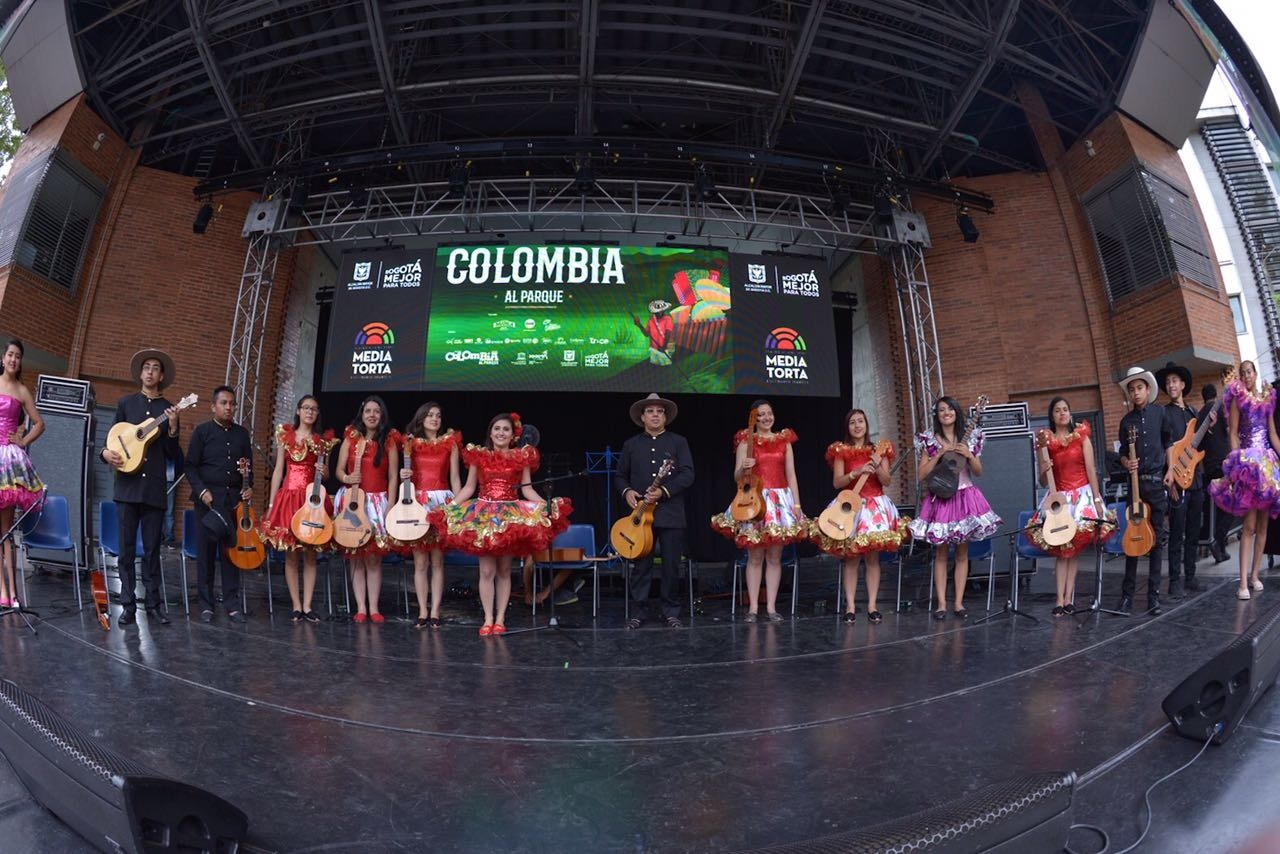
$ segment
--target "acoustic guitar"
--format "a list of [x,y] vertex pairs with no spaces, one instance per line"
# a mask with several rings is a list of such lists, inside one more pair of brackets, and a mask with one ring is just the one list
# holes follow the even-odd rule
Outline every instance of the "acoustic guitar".
[[[1150,506],[1141,499],[1139,492],[1139,478],[1136,466],[1130,473],[1130,498],[1126,513],[1126,526],[1122,541],[1123,552],[1130,557],[1140,557],[1147,554],[1155,546],[1156,538],[1150,518]],[[1138,459],[1136,444],[1137,440],[1137,427],[1131,426],[1128,432],[1130,452],[1129,459],[1137,463]]]
[[[1202,423],[1197,428],[1197,419],[1193,418],[1188,422],[1184,436],[1171,447],[1173,477],[1179,489],[1185,491],[1191,488],[1194,478],[1196,468],[1202,461],[1205,455],[1204,451],[1199,450],[1199,446],[1208,430],[1213,415],[1221,411],[1224,399],[1219,395]],[[1223,377],[1224,384],[1232,381],[1236,374],[1232,368]]]
[[[613,524],[610,533],[610,542],[617,553],[626,560],[634,560],[648,555],[653,549],[653,520],[655,504],[641,499],[630,514],[622,517]],[[649,489],[658,488],[674,469],[676,461],[669,455],[664,461]]]
[[[106,448],[120,454],[122,461],[118,470],[127,474],[135,473],[142,465],[147,447],[168,423],[168,415],[162,415],[156,418],[151,418],[139,424],[124,422],[117,423],[110,428],[107,439]],[[174,407],[178,412],[195,405],[198,401],[198,397],[194,392],[181,399]]]
[[[763,493],[763,478],[752,469],[737,480],[737,491],[730,507],[730,515],[736,522],[749,522],[757,519],[765,513],[765,503]],[[753,450],[756,431],[757,411],[753,408],[749,414],[746,461],[754,461]]]
[[[872,472],[862,474],[851,489],[847,488],[838,493],[834,502],[819,515],[817,525],[820,531],[832,540],[844,540],[852,535],[857,517],[864,503],[861,492]],[[875,446],[870,461],[873,468],[878,467],[882,458],[890,448],[888,440],[881,440]]]
[[[409,543],[416,542],[424,538],[430,529],[427,509],[416,499],[416,491],[412,478],[407,478],[400,484],[398,499],[386,512],[386,527],[388,535],[400,542]],[[404,463],[401,468],[412,468],[411,457],[412,438],[406,438],[404,445]]]
[[[359,484],[349,485],[344,494],[344,503],[335,514],[333,540],[338,546],[350,550],[358,549],[366,544],[373,536],[373,529],[366,510],[366,494]],[[357,444],[353,471],[359,471],[367,443],[366,439],[360,439]]]
[[101,568],[90,570],[91,586],[97,619],[102,629],[110,632],[109,605],[109,599],[104,570]]
[[[260,567],[266,558],[266,546],[257,533],[255,525],[255,515],[250,501],[242,499],[237,506],[235,516],[235,537],[226,547],[225,554],[231,564],[244,571],[252,571]],[[237,467],[243,478],[243,483],[251,483],[251,461],[242,457],[237,463]]]
[[332,540],[334,532],[333,522],[326,508],[327,491],[323,485],[320,470],[326,459],[322,453],[318,458],[314,479],[305,502],[295,513],[290,522],[290,529],[297,541],[305,546],[318,547],[326,545]]
[[[948,451],[941,456],[926,480],[925,487],[938,500],[947,500],[954,496],[959,487],[959,470],[966,461],[964,456],[954,451]],[[989,401],[988,395],[982,394],[976,401],[972,417],[968,421],[964,435],[960,439],[961,444],[967,445],[974,429],[980,424]]]
[[1070,509],[1067,496],[1057,488],[1051,461],[1048,452],[1048,442],[1051,437],[1050,431],[1043,430],[1038,434],[1037,443],[1045,465],[1049,491],[1041,506],[1042,515],[1041,538],[1047,546],[1058,547],[1066,545],[1073,540],[1078,529],[1077,523]]

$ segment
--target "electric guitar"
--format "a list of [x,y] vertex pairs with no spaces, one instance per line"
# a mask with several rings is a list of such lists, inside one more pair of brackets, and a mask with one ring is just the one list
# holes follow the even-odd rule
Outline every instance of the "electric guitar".
[[[820,531],[832,540],[845,540],[852,535],[857,516],[864,503],[861,492],[872,472],[867,472],[862,474],[851,489],[847,488],[838,493],[834,502],[819,515],[817,525]],[[875,446],[870,462],[873,468],[878,467],[882,458],[888,451],[890,447],[888,440],[881,440]]]
[[[416,491],[412,478],[407,478],[400,484],[398,500],[386,512],[386,528],[389,536],[400,542],[411,543],[423,539],[430,529],[427,509],[416,499]],[[412,468],[411,456],[412,438],[406,438],[404,445],[404,462],[402,468]]]
[[1047,546],[1058,547],[1066,545],[1074,539],[1078,528],[1077,522],[1071,512],[1066,495],[1058,490],[1048,452],[1048,442],[1051,437],[1050,430],[1041,430],[1037,437],[1037,443],[1045,463],[1049,491],[1042,504],[1041,509],[1043,516],[1041,530],[1041,538]]
[[[226,556],[231,564],[244,571],[251,571],[260,567],[266,558],[265,544],[256,532],[254,511],[249,500],[241,500],[237,506],[235,516],[235,535],[233,541],[226,546]],[[251,483],[251,464],[249,459],[243,458],[236,463],[245,483]]]
[[[934,497],[941,500],[947,500],[954,496],[959,487],[959,471],[966,459],[956,451],[948,451],[941,456],[926,480],[925,486]],[[973,413],[960,440],[961,444],[967,444],[974,429],[980,424],[989,401],[988,395],[983,394],[977,399]]]
[[[364,546],[372,537],[373,529],[366,510],[366,493],[358,483],[347,487],[344,496],[343,506],[335,512],[333,541],[344,549],[353,550]],[[367,443],[366,439],[360,439],[357,444],[355,454],[354,471],[359,472]]]
[[[655,504],[641,499],[630,514],[619,519],[613,524],[610,534],[610,542],[617,553],[626,560],[634,560],[648,555],[653,549],[653,520]],[[664,461],[649,489],[658,488],[674,469],[676,461],[669,456]]]
[[[105,447],[120,454],[122,461],[117,469],[123,473],[132,474],[141,467],[147,447],[168,423],[168,415],[162,415],[156,418],[151,418],[139,424],[121,422],[111,426]],[[198,397],[194,392],[181,399],[174,407],[178,412],[195,405],[198,401]]]
[[[1141,499],[1139,492],[1139,478],[1136,466],[1130,473],[1130,498],[1126,513],[1126,526],[1122,542],[1123,552],[1130,557],[1140,557],[1150,552],[1156,541],[1155,533],[1150,520],[1150,506]],[[1137,427],[1130,426],[1128,433],[1130,452],[1129,459],[1137,463],[1138,459],[1136,444],[1137,440]]]
[[333,537],[334,531],[333,522],[326,509],[327,491],[323,485],[319,466],[323,465],[326,458],[322,453],[318,458],[312,487],[309,491],[305,502],[295,513],[290,522],[290,530],[299,543],[312,547],[320,547],[328,544]]
[[[752,469],[737,480],[737,491],[730,507],[730,515],[736,522],[746,522],[756,520],[765,513],[765,505],[763,491],[763,478]],[[757,410],[753,408],[749,414],[746,461],[754,461],[752,452],[756,430]]]
[[[1203,422],[1197,427],[1197,419],[1193,418],[1188,422],[1184,436],[1171,447],[1173,477],[1179,489],[1185,491],[1191,488],[1194,478],[1196,468],[1203,460],[1205,452],[1198,449],[1213,419],[1213,414],[1221,412],[1223,399],[1219,395]],[[1234,379],[1235,373],[1232,369],[1223,376],[1224,384],[1229,383]]]

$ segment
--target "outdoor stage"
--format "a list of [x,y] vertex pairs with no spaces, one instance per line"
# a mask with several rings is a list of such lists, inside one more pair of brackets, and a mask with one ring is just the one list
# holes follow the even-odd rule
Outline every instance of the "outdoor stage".
[[[39,574],[31,582],[31,602],[45,615],[33,636],[14,615],[0,621],[0,672],[122,755],[225,797],[249,814],[252,851],[720,851],[791,842],[862,827],[941,803],[1026,771],[1075,770],[1079,776],[1074,819],[1106,829],[1116,849],[1133,843],[1143,827],[1142,792],[1154,781],[1193,757],[1201,745],[1173,735],[1159,707],[1169,689],[1248,626],[1280,592],[1273,586],[1251,602],[1238,602],[1227,568],[1204,563],[1208,592],[1167,606],[1163,616],[1051,618],[1041,596],[1022,599],[1041,621],[934,622],[919,605],[876,626],[811,613],[778,625],[730,623],[727,600],[709,601],[687,629],[622,630],[621,598],[606,595],[598,628],[570,631],[581,648],[552,631],[479,640],[469,603],[446,602],[447,627],[435,633],[395,621],[379,627],[339,621],[292,625],[279,601],[272,619],[258,597],[247,625],[187,621],[175,606],[173,623],[102,632],[90,612],[76,613],[65,573]],[[1267,826],[1280,750],[1280,698],[1271,690],[1224,746],[1209,748],[1195,766],[1155,791],[1153,829],[1142,851],[1231,851]],[[6,851],[65,852],[90,848],[28,796],[7,765],[0,762],[0,839]],[[589,587],[582,602],[560,610],[566,619],[590,625]],[[1075,851],[1099,851],[1098,837],[1079,830],[1070,839]],[[528,609],[515,605],[507,626],[530,625]],[[1115,560],[1106,572],[1108,603],[1119,580]],[[966,603],[977,617],[985,598],[973,592]],[[1092,573],[1080,573],[1080,600],[1092,586]],[[391,612],[391,571],[383,609]],[[179,578],[170,565],[170,600]]]

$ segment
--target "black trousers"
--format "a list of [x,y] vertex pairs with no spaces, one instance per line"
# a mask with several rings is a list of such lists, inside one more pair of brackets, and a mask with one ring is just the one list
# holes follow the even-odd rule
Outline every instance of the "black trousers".
[[[685,528],[659,528],[655,527],[653,532],[655,539],[655,550],[662,559],[661,598],[661,609],[663,617],[679,617],[681,612],[681,598],[678,594],[680,561],[684,551]],[[630,594],[633,602],[643,606],[648,600],[653,573],[654,551],[635,561],[632,570],[630,585]]]
[[[196,510],[198,536],[197,547],[197,582],[199,599],[204,610],[215,611],[214,578],[216,567],[221,566],[221,584],[223,603],[229,613],[241,610],[239,570],[225,558],[224,544],[211,536],[203,524],[203,518],[209,511],[201,504]],[[222,510],[223,516],[234,525],[234,511]]]
[[[1158,596],[1162,577],[1163,552],[1168,539],[1168,534],[1164,524],[1168,509],[1167,493],[1162,483],[1144,480],[1139,482],[1139,495],[1150,507],[1150,521],[1155,534],[1155,544],[1147,555],[1149,571],[1148,588],[1148,598]],[[1130,599],[1134,596],[1139,558],[1126,556],[1124,578],[1122,584],[1122,595]]]
[[1170,507],[1168,516],[1169,524],[1168,548],[1169,552],[1169,582],[1171,586],[1177,584],[1184,574],[1187,581],[1195,578],[1201,526],[1204,511],[1205,489],[1199,488],[1185,492],[1180,503]]
[[142,576],[145,592],[144,606],[150,610],[162,606],[161,587],[160,543],[163,528],[164,508],[133,502],[116,501],[120,553],[118,565],[121,582],[120,603],[126,611],[136,611],[136,548],[139,526],[142,532],[143,551],[142,562]]

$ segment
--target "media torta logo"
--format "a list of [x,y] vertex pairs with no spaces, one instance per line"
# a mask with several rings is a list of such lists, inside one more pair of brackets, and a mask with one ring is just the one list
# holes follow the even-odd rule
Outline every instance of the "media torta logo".
[[364,325],[357,333],[355,340],[355,347],[389,346],[395,344],[395,336],[393,331],[387,324],[380,322],[372,322]]
[[787,327],[779,327],[774,329],[766,336],[765,347],[771,350],[802,351],[807,349],[805,342],[797,330]]

